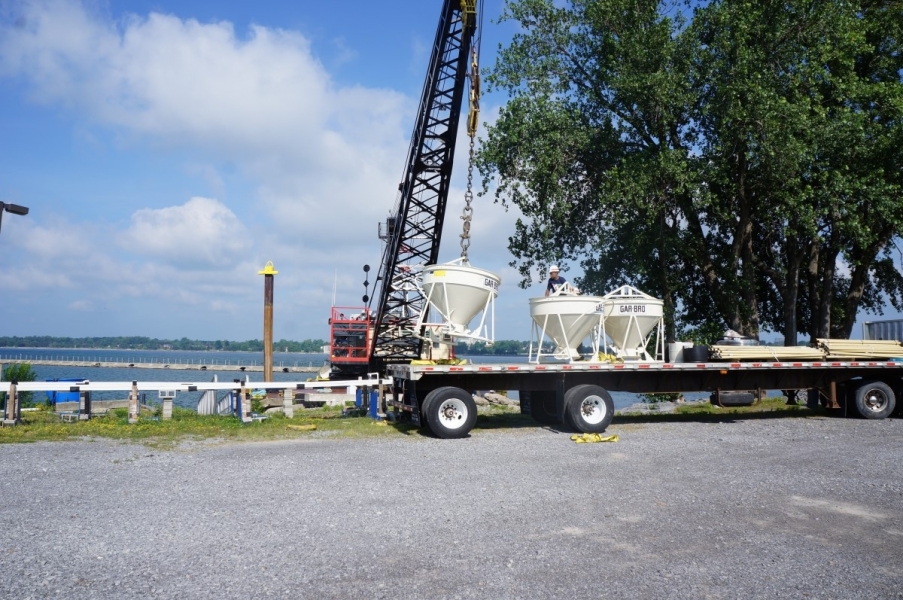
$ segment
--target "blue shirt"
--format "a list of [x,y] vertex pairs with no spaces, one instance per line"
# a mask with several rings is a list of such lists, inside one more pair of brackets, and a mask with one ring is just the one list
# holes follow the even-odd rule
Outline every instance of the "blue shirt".
[[560,275],[556,278],[550,277],[548,281],[547,288],[548,293],[554,293],[562,284],[566,283],[566,279]]

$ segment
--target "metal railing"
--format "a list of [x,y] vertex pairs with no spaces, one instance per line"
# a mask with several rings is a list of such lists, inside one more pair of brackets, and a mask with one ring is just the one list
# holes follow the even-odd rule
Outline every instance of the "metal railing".
[[[235,359],[200,359],[176,357],[169,359],[160,359],[152,357],[125,357],[58,355],[33,355],[18,353],[12,354],[11,353],[0,354],[0,363],[4,362],[83,363],[111,363],[124,366],[140,364],[149,365],[186,365],[209,366],[231,366],[262,367],[264,361]],[[307,365],[303,365],[303,361],[279,361],[274,363],[274,367],[307,367],[314,368],[313,361],[308,361]]]

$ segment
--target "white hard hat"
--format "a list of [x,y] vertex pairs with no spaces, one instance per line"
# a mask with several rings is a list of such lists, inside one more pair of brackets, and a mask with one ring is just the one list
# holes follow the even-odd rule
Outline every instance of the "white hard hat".
[[557,265],[552,265],[553,266],[550,266],[549,270],[550,274],[552,272],[558,272],[559,270],[559,269]]

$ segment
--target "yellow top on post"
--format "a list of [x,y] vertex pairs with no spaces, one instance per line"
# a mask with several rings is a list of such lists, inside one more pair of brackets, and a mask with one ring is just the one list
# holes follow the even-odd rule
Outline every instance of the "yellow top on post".
[[264,269],[258,272],[258,274],[263,275],[274,275],[278,273],[274,268],[272,261],[268,261],[266,264]]

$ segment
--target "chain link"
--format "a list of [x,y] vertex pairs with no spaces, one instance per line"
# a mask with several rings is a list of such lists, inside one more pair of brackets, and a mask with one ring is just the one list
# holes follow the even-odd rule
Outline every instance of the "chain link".
[[465,194],[465,204],[462,215],[463,225],[463,231],[461,235],[461,257],[464,263],[469,263],[468,252],[471,240],[470,234],[473,212],[472,206],[473,194],[473,178],[475,146],[475,140],[478,122],[480,91],[480,79],[478,55],[478,48],[474,47],[471,53],[471,65],[470,78],[471,82],[470,97],[470,109],[468,117],[467,132],[470,139],[469,146],[467,181],[467,186]]
[[469,147],[469,159],[467,181],[467,187],[465,193],[465,204],[461,218],[463,221],[463,231],[461,235],[461,257],[469,264],[468,251],[470,244],[470,234],[473,212],[471,204],[473,199],[473,193],[472,189],[473,185],[474,151],[475,144],[474,137],[471,137]]

